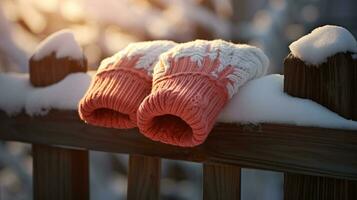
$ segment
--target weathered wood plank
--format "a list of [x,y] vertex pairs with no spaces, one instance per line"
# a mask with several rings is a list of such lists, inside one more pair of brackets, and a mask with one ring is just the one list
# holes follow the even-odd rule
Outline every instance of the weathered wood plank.
[[89,174],[88,151],[59,148],[45,145],[35,144],[33,146],[33,163],[34,199],[39,200],[89,200]]
[[240,198],[241,168],[235,166],[227,165],[207,164],[203,164],[203,200],[239,200]]
[[137,155],[130,155],[129,162],[128,182],[128,186],[127,199],[146,200],[154,200],[159,199],[160,189],[161,159],[152,157]]
[[308,200],[353,200],[357,199],[357,185],[356,181],[351,181],[343,179],[339,179],[323,177],[315,176],[309,176],[291,173],[286,173],[284,179],[284,200],[302,200],[300,199]]
[[344,117],[348,119],[352,119],[357,120],[357,110],[353,107],[357,107],[355,92],[356,94],[357,74],[357,69],[356,60],[353,59],[351,53],[337,53],[337,54],[328,58],[326,62],[316,66],[307,64],[290,53],[284,60],[284,91],[293,96],[310,99],[317,102]]
[[238,166],[315,175],[353,179],[357,180],[357,131],[352,131],[292,126],[291,125],[263,124],[256,126],[243,126],[231,124],[217,124],[204,144],[194,148],[181,148],[151,141],[139,134],[137,129],[123,130],[103,128],[91,126],[80,121],[76,111],[53,111],[46,116],[33,118],[23,114],[11,118],[0,112],[0,140],[11,140],[42,144],[63,145],[101,151],[143,155],[173,159],[200,162],[229,164]]

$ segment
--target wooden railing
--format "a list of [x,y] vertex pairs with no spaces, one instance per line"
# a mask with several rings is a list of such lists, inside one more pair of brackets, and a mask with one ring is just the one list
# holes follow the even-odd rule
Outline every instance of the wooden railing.
[[84,123],[80,120],[76,111],[51,111],[48,115],[41,117],[30,117],[25,114],[21,114],[15,117],[9,117],[4,113],[0,113],[0,140],[27,142],[33,144],[34,169],[34,199],[89,199],[88,151],[92,150],[119,153],[130,154],[127,195],[129,199],[159,199],[160,177],[160,158],[198,162],[203,164],[203,199],[240,199],[240,168],[245,167],[285,172],[285,199],[355,199],[357,191],[357,132],[353,131],[304,127],[276,124],[243,125],[235,124],[217,124],[205,143],[193,148],[181,148],[152,141],[142,136],[137,129],[121,130],[96,127]]
[[[340,200],[357,200],[357,131],[353,131],[274,124],[243,125],[235,124],[217,124],[207,139],[203,144],[193,148],[181,148],[152,141],[142,136],[137,129],[123,130],[96,127],[86,124],[80,120],[76,111],[59,111],[53,110],[48,115],[41,117],[30,117],[25,114],[21,114],[14,117],[8,117],[5,113],[0,111],[0,140],[25,142],[33,144],[34,200],[58,200],[71,199],[76,200],[89,199],[89,162],[88,151],[92,150],[119,153],[130,154],[127,195],[127,199],[159,199],[161,158],[198,162],[203,164],[203,198],[215,200],[240,199],[241,167],[280,171],[285,173],[284,184],[284,199],[289,200],[331,199]],[[313,77],[305,78],[310,65],[305,67],[294,58],[288,57],[285,61],[287,71],[286,76],[290,76],[285,84],[287,92],[291,91],[292,95],[313,99],[315,92],[322,95],[315,101],[320,101],[332,110],[348,112],[342,116],[357,119],[357,107],[355,101],[357,61],[352,59],[350,54],[330,58],[322,72],[311,72],[313,76],[321,77],[327,74],[323,79],[318,79],[320,86],[325,85],[329,87],[311,88]],[[83,69],[70,66],[66,67],[64,73],[60,70],[54,68],[72,63],[63,59],[57,59],[52,53],[49,58],[44,57],[42,61],[30,62],[30,79],[32,84],[43,86],[56,82],[68,74]],[[298,75],[304,78],[290,80],[296,70],[301,71]],[[329,69],[338,69],[336,73],[329,73]],[[340,93],[344,97],[344,101],[340,101]],[[293,88],[291,84],[298,84]],[[78,63],[87,63],[83,60]],[[342,87],[340,81],[344,81]]]

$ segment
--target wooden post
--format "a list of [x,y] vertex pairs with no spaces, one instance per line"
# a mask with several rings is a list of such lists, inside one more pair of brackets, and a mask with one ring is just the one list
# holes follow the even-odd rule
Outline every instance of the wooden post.
[[34,56],[32,56],[29,62],[30,72],[30,80],[31,84],[37,87],[47,86],[56,83],[65,78],[68,74],[78,72],[87,72],[87,60],[83,55],[83,58],[79,60],[76,60],[70,57],[56,58],[56,54],[54,52],[38,60],[34,59]]
[[285,174],[284,185],[284,199],[287,200],[323,200],[331,199],[342,200],[353,200],[357,199],[357,182],[353,181],[323,177],[313,176],[308,176],[291,173],[287,173],[289,174]]
[[[290,95],[303,98],[307,98],[317,102],[344,117],[350,119],[357,120],[357,60],[354,60],[350,53],[339,53],[328,58],[326,62],[317,66],[309,65],[293,55],[289,53],[284,62],[284,91]],[[356,199],[357,195],[357,182],[346,180],[296,174],[292,173],[285,173],[284,186],[284,190],[285,200],[296,200],[300,199],[309,200],[340,199],[346,200],[349,199]]]
[[[33,150],[34,198],[36,200],[74,200],[78,199],[85,200],[89,200],[89,174],[88,151],[81,151],[36,144],[33,144]],[[56,52],[53,52],[42,58],[37,60],[32,56],[29,62],[30,70],[30,81],[33,86],[48,86],[61,80],[69,74],[77,72],[87,72],[87,61],[85,57],[79,60],[74,59],[69,57],[59,58],[56,57]]]
[[241,168],[234,166],[227,165],[207,164],[203,164],[203,200],[239,200],[240,198]]
[[137,155],[130,155],[129,161],[128,184],[127,199],[144,200],[155,200],[159,199],[160,189],[161,159],[152,157]]
[[339,53],[328,58],[326,62],[316,66],[305,64],[303,61],[291,54],[286,57],[284,63],[284,91],[290,95],[303,98],[307,98],[317,102],[344,117],[348,119],[352,119],[357,121],[357,60],[353,60],[351,53]]
[[40,200],[89,200],[89,166],[88,151],[76,150],[60,148],[37,144],[33,146],[33,166],[34,200]]

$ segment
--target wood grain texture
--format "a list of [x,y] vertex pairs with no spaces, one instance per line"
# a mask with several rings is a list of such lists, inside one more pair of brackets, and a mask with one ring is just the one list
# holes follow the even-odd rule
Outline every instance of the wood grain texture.
[[[293,96],[310,99],[317,102],[335,112],[348,119],[357,120],[357,112],[355,107],[357,106],[357,99],[355,95],[357,92],[357,67],[356,62],[352,57],[350,53],[339,53],[328,58],[326,62],[316,66],[306,64],[301,60],[290,53],[284,62],[284,91]],[[343,200],[352,199],[356,199],[357,189],[350,185],[357,185],[357,181],[349,181],[341,179],[337,179],[315,176],[300,175],[292,173],[285,173],[285,200],[296,200],[300,199],[309,200],[339,199]]]
[[137,129],[121,130],[96,127],[86,124],[80,120],[76,111],[51,111],[47,116],[39,117],[30,117],[24,114],[9,118],[5,113],[0,113],[0,140],[11,140],[38,144],[61,145],[101,151],[144,155],[171,159],[204,162],[209,164],[220,163],[260,169],[315,175],[353,179],[357,180],[357,131],[352,131],[294,126],[290,125],[268,124],[261,124],[256,126],[229,124],[217,124],[207,139],[205,143],[194,148],[181,148],[152,141],[142,136]]
[[31,58],[29,62],[30,73],[30,81],[33,86],[40,87],[47,86],[58,82],[63,79],[69,74],[79,72],[87,72],[87,60],[84,56],[82,60],[76,60],[69,57],[60,58],[56,58],[55,53],[52,53],[47,56],[38,60]]
[[306,64],[298,58],[290,54],[284,59],[284,91],[290,95],[303,98],[307,98],[313,100],[346,118],[349,119],[357,120],[357,99],[356,95],[357,91],[357,61],[353,59],[350,53],[340,53],[328,58],[326,62],[316,66]]
[[240,194],[241,185],[240,187],[241,180],[241,168],[235,166],[227,165],[207,164],[203,164],[203,200],[239,200],[241,195]]
[[139,155],[130,155],[129,160],[128,184],[127,199],[144,200],[159,200],[160,190],[161,159],[159,158],[145,156]]
[[343,179],[339,179],[323,177],[315,176],[307,176],[298,174],[290,173],[286,173],[284,179],[284,199],[287,200],[342,200],[357,200],[357,182]]
[[354,104],[352,106],[353,118],[357,118],[357,102],[356,104],[357,100],[357,59],[354,59],[354,66],[353,70],[352,75],[354,77],[353,86],[352,84],[352,89],[353,93],[352,91],[353,98],[352,96],[352,102],[354,102]]
[[89,174],[88,151],[75,150],[71,149],[67,149],[37,144],[33,144],[33,174],[34,200],[89,200]]

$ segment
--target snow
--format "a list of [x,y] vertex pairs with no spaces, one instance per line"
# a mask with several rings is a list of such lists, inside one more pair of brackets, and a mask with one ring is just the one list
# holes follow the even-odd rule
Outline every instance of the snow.
[[0,74],[0,109],[4,111],[9,115],[14,115],[18,113],[22,110],[26,100],[26,96],[31,87],[28,74],[17,74],[13,73],[15,74]]
[[251,199],[259,200],[275,200],[284,199],[283,197],[284,189],[283,191],[284,185],[284,173],[263,170],[244,168],[242,168],[241,175],[241,200],[253,200]]
[[50,54],[55,52],[57,58],[70,57],[74,59],[81,59],[83,58],[83,54],[81,48],[78,43],[77,43],[73,34],[69,29],[64,29],[62,30],[54,33],[41,42],[35,51],[33,59],[38,60]]
[[79,73],[75,73],[69,75],[61,81],[48,87],[38,88],[34,88],[30,83],[28,74],[0,74],[0,109],[4,111],[11,116],[15,115],[24,110],[28,114],[32,116],[35,115],[46,115],[50,109],[56,109],[73,110],[77,109],[77,105],[89,86],[92,74]]
[[357,129],[357,121],[348,120],[331,111],[319,104],[311,100],[293,97],[283,92],[283,82],[284,76],[276,74],[273,74],[256,79],[249,82],[241,88],[237,95],[235,95],[225,107],[218,118],[218,122],[225,122],[230,123],[234,122],[247,123],[260,123],[264,122],[290,124],[301,126],[307,126],[344,129]]
[[304,36],[292,43],[289,47],[292,54],[297,57],[309,64],[317,65],[322,63],[326,61],[328,57],[332,56],[340,52],[346,52],[357,53],[357,43],[354,37],[349,31],[342,27],[331,25],[324,25],[326,26],[319,27],[313,30],[311,33]]
[[[307,99],[303,99],[290,96],[283,92],[283,76],[274,74],[251,80],[242,87],[237,94],[232,97],[219,116],[217,121],[229,123],[260,123],[264,122],[271,123],[278,123],[295,125],[343,129],[357,129],[357,121],[347,120],[317,103]],[[0,74],[0,109],[4,111],[11,116],[23,111],[32,116],[37,115],[46,115],[50,109],[76,110],[78,102],[85,93],[89,85],[94,72],[77,73],[69,75],[63,80],[51,86],[42,88],[35,88],[30,85],[28,75],[22,74]]]
[[82,73],[76,73],[67,76],[64,80],[57,83],[48,87],[40,88],[33,88],[32,91],[27,94],[26,99],[25,108],[26,112],[30,115],[43,115],[47,114],[50,109],[53,108],[67,110],[72,110],[77,108],[78,103],[88,88],[91,80],[91,78],[88,74]]

